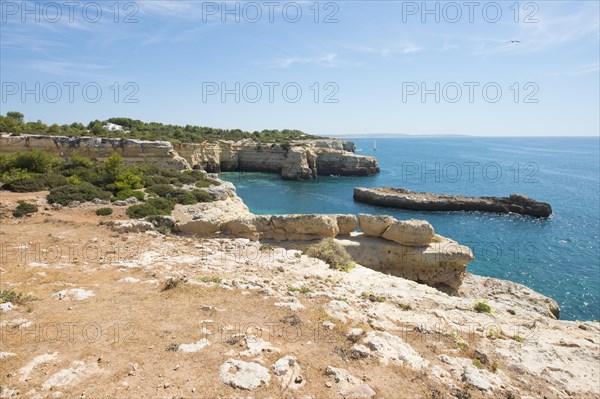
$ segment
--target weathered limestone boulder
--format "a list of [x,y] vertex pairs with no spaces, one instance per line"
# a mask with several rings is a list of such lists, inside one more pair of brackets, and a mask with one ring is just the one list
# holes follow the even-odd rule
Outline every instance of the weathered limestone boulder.
[[423,246],[429,244],[432,240],[434,236],[434,230],[430,223],[426,221],[413,219],[405,221],[394,220],[393,222],[382,235],[381,237],[386,239],[403,245],[414,246]]
[[348,234],[356,229],[357,224],[355,215],[261,215],[247,214],[230,220],[222,226],[221,232],[229,236],[240,237],[257,240],[262,238],[281,241],[300,240],[313,240],[334,237],[339,234]]
[[238,196],[232,198],[228,198],[224,200],[190,205],[177,205],[172,214],[177,221],[175,228],[181,232],[197,234],[213,234],[219,232],[226,223],[234,219],[247,215],[250,211]]
[[221,181],[221,184],[217,186],[213,185],[208,187],[206,187],[199,189],[209,193],[213,199],[217,201],[235,197],[237,196],[235,186],[231,182]]
[[349,237],[339,238],[334,240],[344,247],[356,262],[364,266],[380,272],[408,279],[434,287],[454,294],[461,285],[465,276],[467,264],[474,260],[472,252],[468,247],[462,246],[452,240],[439,236],[433,236],[433,241],[425,246],[408,246],[380,238],[370,237],[360,233],[352,233]]
[[347,214],[349,215],[338,214],[340,215],[333,215],[336,217],[339,230],[339,234],[344,235],[350,234],[351,232],[355,231],[358,227],[357,217],[354,215]]
[[395,220],[393,217],[385,215],[379,215],[359,214],[358,219],[360,228],[367,236],[380,237]]
[[332,238],[338,235],[340,231],[337,222],[337,218],[332,215],[309,214],[311,215],[276,215],[271,218],[273,229],[272,231],[266,231],[263,233],[266,238],[277,240],[311,240],[323,238]]

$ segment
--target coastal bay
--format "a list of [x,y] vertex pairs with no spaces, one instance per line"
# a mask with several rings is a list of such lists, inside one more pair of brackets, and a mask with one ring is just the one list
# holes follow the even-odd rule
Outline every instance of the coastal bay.
[[[356,139],[357,154],[377,157],[382,173],[369,177],[320,176],[317,181],[287,182],[272,174],[234,172],[221,174],[222,178],[235,184],[238,193],[254,214],[315,213],[359,213],[388,214],[402,220],[414,218],[428,220],[440,234],[451,237],[474,251],[475,261],[468,265],[468,271],[476,274],[518,282],[555,299],[561,305],[561,319],[595,320],[600,318],[598,260],[599,256],[598,231],[599,196],[597,175],[598,165],[598,141],[592,138],[431,138],[377,139],[377,151],[372,151],[373,139]],[[521,193],[552,204],[554,213],[548,220],[539,220],[517,215],[499,215],[474,212],[446,212],[432,213],[408,211],[357,203],[352,199],[354,187],[378,187],[397,186],[416,191],[483,196],[501,196],[509,192]]]

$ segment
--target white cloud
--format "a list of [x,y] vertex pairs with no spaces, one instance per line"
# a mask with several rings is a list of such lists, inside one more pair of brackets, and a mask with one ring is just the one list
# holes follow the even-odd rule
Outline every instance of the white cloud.
[[274,64],[274,66],[282,68],[288,68],[297,64],[305,65],[306,64],[315,64],[320,66],[331,67],[336,67],[342,65],[338,60],[337,54],[333,53],[329,53],[319,57],[289,57],[278,59]]

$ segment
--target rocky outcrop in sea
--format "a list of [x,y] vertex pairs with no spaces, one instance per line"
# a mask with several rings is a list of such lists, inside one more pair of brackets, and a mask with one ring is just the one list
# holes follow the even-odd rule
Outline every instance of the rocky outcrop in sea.
[[514,213],[536,217],[548,217],[553,213],[550,204],[534,200],[522,194],[512,194],[507,197],[471,197],[456,195],[424,193],[397,188],[354,188],[354,200],[374,205],[393,207],[408,210],[425,211],[474,211],[500,213]]

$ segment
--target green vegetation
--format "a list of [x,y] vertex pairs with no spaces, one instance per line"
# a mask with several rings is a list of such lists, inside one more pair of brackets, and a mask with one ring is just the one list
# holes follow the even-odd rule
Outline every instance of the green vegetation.
[[36,299],[34,296],[21,293],[17,292],[13,290],[0,290],[0,303],[10,302],[13,304],[23,304],[32,301]]
[[[230,130],[189,125],[183,126],[165,124],[153,122],[148,123],[123,117],[114,117],[104,121],[94,120],[85,125],[76,122],[69,124],[48,126],[41,121],[24,123],[24,115],[18,112],[8,112],[6,116],[0,115],[0,131],[11,133],[15,135],[25,134],[58,135],[78,137],[83,136],[97,136],[136,139],[169,141],[175,143],[221,140],[234,140],[251,139],[257,142],[266,143],[281,143],[284,149],[289,149],[289,141],[304,138],[319,138],[316,136],[308,135],[298,130],[268,130],[248,132],[237,129]],[[117,124],[123,127],[125,131],[117,131],[111,132],[101,128],[107,122]]]
[[473,359],[472,364],[473,362],[473,364],[476,368],[481,369],[483,368],[483,366],[482,362],[478,359]]
[[166,346],[165,350],[168,351],[173,352],[177,352],[179,349],[180,344],[174,343],[172,343],[167,346]]
[[124,189],[119,191],[111,198],[111,201],[116,201],[125,200],[131,197],[133,197],[140,201],[143,201],[145,196],[144,192],[136,190],[128,189]]
[[511,338],[516,341],[520,343],[526,342],[525,341],[526,339],[522,337],[517,334],[516,334],[511,337]]
[[113,209],[112,208],[104,207],[105,208],[100,208],[96,210],[96,215],[101,216],[108,216],[112,214],[113,213]]
[[62,205],[67,205],[75,201],[84,202],[96,199],[105,200],[109,200],[111,197],[111,193],[101,189],[88,182],[74,185],[67,185],[55,188],[51,190],[47,198],[49,203],[56,203]]
[[204,283],[210,283],[219,284],[221,283],[223,279],[221,277],[215,276],[206,276],[199,278],[200,279],[198,280]]
[[299,287],[294,287],[290,286],[289,288],[288,286],[288,292],[298,292],[304,294],[306,294],[312,292],[309,288],[305,286]]
[[157,215],[161,216],[169,215],[173,210],[176,203],[171,200],[163,198],[154,198],[150,198],[146,203],[138,205],[134,205],[129,207],[126,212],[129,217],[135,219],[139,219]]
[[366,300],[368,300],[372,302],[385,302],[386,300],[386,298],[382,296],[378,296],[373,294],[370,292],[366,291],[361,294],[361,297]]
[[493,361],[491,365],[492,372],[494,372],[494,373],[498,370],[499,366],[500,365],[498,361]]
[[343,247],[331,239],[325,239],[319,243],[311,246],[306,251],[306,255],[312,257],[322,260],[332,268],[339,271],[347,272],[351,270],[355,267],[351,257]]
[[476,312],[481,313],[491,313],[491,307],[484,301],[478,301],[480,302],[476,302],[473,308]]
[[135,166],[126,166],[119,154],[112,155],[102,163],[98,163],[73,153],[65,162],[43,151],[20,151],[11,155],[0,154],[0,171],[2,188],[16,192],[34,192],[49,190],[48,202],[66,206],[75,201],[84,202],[96,199],[117,201],[133,197],[140,201],[144,201],[147,194],[140,190],[147,186],[146,192],[152,195],[146,203],[130,207],[126,213],[133,218],[141,218],[149,216],[170,214],[176,204],[191,205],[196,203],[213,201],[212,197],[207,191],[193,187],[199,186],[207,187],[221,183],[216,180],[207,178],[205,172],[197,170],[181,172],[174,170],[147,165]]
[[16,217],[20,217],[31,214],[35,213],[39,210],[38,209],[37,205],[29,203],[23,200],[19,200],[21,201],[18,201],[18,205],[14,211],[13,212],[13,216]]
[[401,310],[406,311],[412,310],[412,306],[409,304],[402,303],[398,303],[397,305]]

